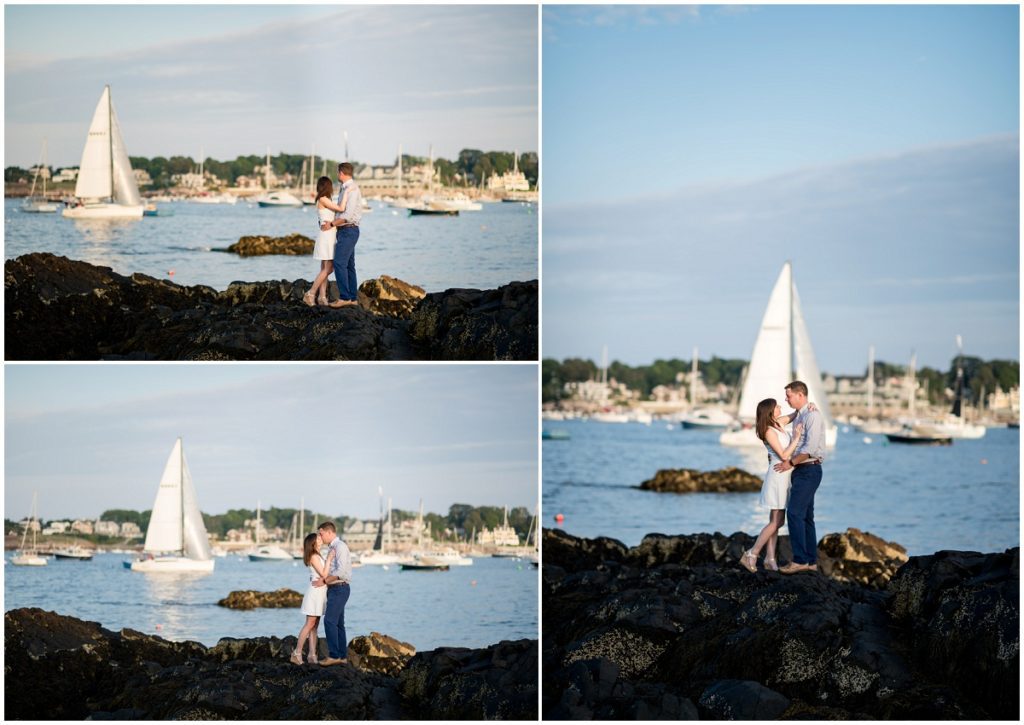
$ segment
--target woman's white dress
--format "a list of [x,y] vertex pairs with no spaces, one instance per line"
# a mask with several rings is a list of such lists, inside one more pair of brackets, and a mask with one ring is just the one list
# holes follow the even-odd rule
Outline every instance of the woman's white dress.
[[[782,473],[775,471],[774,466],[782,461],[767,442],[764,442],[765,447],[768,451],[769,463],[761,490],[760,505],[765,508],[772,509],[786,509],[789,495],[792,469]],[[785,450],[791,442],[791,435],[786,431],[776,430],[780,447]]]
[[[302,601],[301,610],[303,614],[311,616],[323,616],[326,606],[327,590],[327,586],[314,587],[311,582],[320,576],[311,564],[308,568],[310,584],[307,589]],[[321,558],[321,567],[323,564],[323,559]]]
[[[326,231],[320,230],[314,246],[313,255],[316,260],[333,260],[337,235],[337,229],[332,227]],[[335,218],[335,211],[318,206],[318,226],[324,222],[332,222]]]

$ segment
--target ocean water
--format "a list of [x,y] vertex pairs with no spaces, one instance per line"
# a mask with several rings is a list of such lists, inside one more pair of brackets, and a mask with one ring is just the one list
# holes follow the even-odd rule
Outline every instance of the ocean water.
[[[157,203],[158,207],[174,214],[127,221],[66,219],[58,214],[28,214],[20,212],[20,200],[5,199],[5,254],[7,259],[31,252],[48,252],[110,268],[121,274],[140,272],[186,285],[205,284],[223,291],[232,281],[313,280],[320,266],[312,257],[266,256],[245,258],[211,250],[227,247],[247,235],[284,236],[296,232],[314,239],[317,232],[315,207],[265,209],[241,200],[236,205],[209,205],[186,202]],[[408,216],[408,212],[371,201],[373,213],[364,214],[355,255],[359,282],[386,274],[435,292],[454,287],[495,288],[508,282],[538,279],[538,218],[536,205],[517,203],[485,203],[481,212],[463,212],[458,216]]]
[[[300,562],[251,562],[236,555],[216,559],[215,571],[208,575],[149,575],[132,572],[121,565],[128,555],[98,554],[89,562],[50,560],[46,567],[11,566],[5,556],[4,579],[5,609],[36,607],[100,624],[114,631],[129,628],[175,641],[194,640],[212,647],[221,637],[297,636],[306,619],[299,609],[231,610],[215,604],[234,590],[272,591],[284,586],[304,594],[308,583],[308,569]],[[351,597],[346,608],[346,627],[349,638],[377,631],[406,641],[423,651],[443,646],[483,647],[505,639],[538,638],[538,571],[527,562],[508,559],[478,558],[472,566],[453,567],[447,572],[400,571],[398,567],[365,566],[354,569]]]
[[[911,555],[922,555],[945,549],[995,552],[1019,545],[1020,431],[991,428],[981,440],[957,440],[949,447],[918,447],[887,444],[882,436],[870,436],[841,426],[836,450],[825,463],[823,480],[814,500],[817,537],[855,527],[904,546]],[[678,534],[744,531],[756,535],[767,521],[768,513],[758,507],[758,493],[708,494],[666,494],[632,489],[664,468],[692,468],[706,471],[733,465],[763,476],[767,463],[764,454],[719,445],[717,432],[669,429],[664,422],[615,424],[575,420],[544,422],[544,429],[568,431],[572,439],[543,441],[543,508],[546,526],[555,527],[555,514],[564,514],[563,530],[581,537],[609,536],[633,547],[648,533]]]

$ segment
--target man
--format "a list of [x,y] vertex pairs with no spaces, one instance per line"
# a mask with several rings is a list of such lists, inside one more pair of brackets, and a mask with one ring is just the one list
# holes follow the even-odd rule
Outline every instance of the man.
[[782,472],[793,469],[787,513],[790,538],[793,554],[793,561],[779,569],[781,574],[792,574],[805,571],[817,571],[817,540],[814,519],[814,497],[822,478],[822,463],[824,459],[826,439],[825,423],[820,411],[808,409],[808,388],[802,381],[794,381],[785,387],[785,396],[788,405],[798,412],[792,424],[802,423],[804,432],[801,440],[790,459],[775,465],[775,471]]
[[321,524],[317,529],[323,540],[334,553],[329,572],[326,576],[312,581],[313,586],[328,586],[326,607],[323,617],[329,656],[319,662],[323,666],[347,664],[347,641],[344,619],[344,610],[350,595],[350,584],[352,568],[349,547],[337,536],[335,524],[329,521]]
[[337,214],[333,222],[326,222],[321,225],[321,230],[326,231],[332,227],[337,229],[333,266],[340,299],[329,304],[332,309],[356,305],[358,289],[354,258],[354,250],[359,237],[359,226],[361,219],[363,202],[360,190],[353,180],[354,168],[350,162],[343,162],[338,165],[338,179],[341,183],[336,203],[340,206],[344,205],[345,211]]

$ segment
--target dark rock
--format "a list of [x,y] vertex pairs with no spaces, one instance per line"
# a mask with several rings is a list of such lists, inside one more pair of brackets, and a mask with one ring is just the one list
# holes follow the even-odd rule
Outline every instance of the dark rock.
[[412,312],[410,333],[414,341],[427,350],[427,357],[436,360],[536,360],[538,353],[539,307],[537,281],[511,283],[495,290],[451,289],[444,292],[428,294]]
[[[407,667],[393,677],[356,666],[296,666],[287,660],[296,638],[225,639],[209,650],[195,642],[174,643],[129,630],[114,633],[96,624],[36,609],[17,609],[5,613],[5,711],[7,719],[182,719],[309,720],[340,719],[385,720],[458,718],[479,720],[502,717],[537,719],[537,682],[536,641],[504,642],[482,650],[443,649],[417,654]],[[389,654],[407,651],[395,640],[375,633],[368,638],[365,660],[385,660]]]
[[720,493],[743,492],[760,492],[763,482],[761,478],[735,467],[728,467],[720,470],[703,472],[692,469],[664,469],[657,472],[654,478],[643,482],[636,488],[659,492],[684,493]]
[[696,717],[695,702],[703,717],[753,719],[1016,719],[1018,706],[1018,550],[988,555],[943,552],[932,557],[910,558],[884,590],[851,581],[854,562],[869,567],[865,551],[887,557],[896,552],[894,545],[881,546],[862,534],[832,535],[831,543],[846,541],[856,554],[833,560],[834,578],[812,573],[789,576],[760,571],[753,575],[737,565],[739,554],[754,540],[746,534],[648,535],[638,547],[628,548],[610,539],[581,540],[560,531],[544,531],[542,708],[546,719]]
[[259,235],[241,237],[237,243],[231,245],[223,251],[235,253],[243,257],[266,255],[290,255],[295,256],[312,255],[314,246],[314,240],[299,234],[291,234],[284,237],[271,237]]
[[537,283],[514,283],[496,290],[453,290],[427,295],[419,288],[388,276],[362,282],[358,305],[338,309],[306,307],[301,300],[311,283],[304,281],[234,282],[223,293],[204,286],[185,287],[139,274],[126,277],[106,268],[38,252],[5,262],[5,335],[8,360],[393,360],[424,359],[537,359]]
[[839,581],[845,581],[880,589],[885,587],[899,568],[908,561],[906,549],[893,542],[887,542],[878,537],[854,528],[850,528],[841,534],[832,533],[824,536],[818,545],[818,568],[826,575]]
[[459,648],[445,648],[416,654],[400,674],[400,691],[404,700],[421,719],[444,720],[479,719],[537,719],[538,650],[536,640],[502,641],[482,651]]
[[975,552],[942,551],[931,556],[913,557],[896,574],[888,588],[894,595],[889,610],[896,621],[907,628],[914,661],[940,683],[972,693],[990,706],[991,717],[999,719],[1019,720],[1019,547],[1000,554],[982,554]]
[[262,592],[251,590],[233,591],[225,598],[218,601],[218,605],[228,608],[237,609],[272,608],[296,608],[301,606],[303,595],[286,588],[282,588],[272,592]]
[[791,702],[788,698],[753,681],[729,680],[719,680],[703,691],[697,704],[708,718],[723,720],[777,720],[788,708]]

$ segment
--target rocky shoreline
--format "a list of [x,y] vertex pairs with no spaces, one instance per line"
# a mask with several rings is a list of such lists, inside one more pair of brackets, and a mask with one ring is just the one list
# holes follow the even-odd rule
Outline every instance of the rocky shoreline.
[[719,470],[703,471],[692,469],[659,469],[654,477],[641,483],[637,488],[650,491],[674,493],[713,493],[760,492],[764,479],[736,467],[727,467]]
[[[851,528],[844,534],[829,534],[818,544],[822,573],[786,576],[761,570],[753,575],[738,565],[739,555],[754,542],[748,534],[649,535],[635,548],[609,538],[585,539],[550,530],[544,530],[542,712],[545,719],[1019,719],[1019,548],[988,554],[948,551],[908,558],[900,546]],[[780,557],[788,557],[788,538],[781,538]]]
[[537,720],[538,653],[536,640],[504,641],[483,649],[445,648],[412,654],[412,647],[380,634],[354,639],[349,650],[351,666],[292,665],[287,659],[295,644],[295,638],[224,639],[210,649],[194,642],[171,642],[127,629],[114,633],[96,624],[33,608],[12,610],[5,614],[5,711],[7,719],[239,719],[252,720],[285,719],[427,719],[431,720],[482,719]]
[[360,285],[358,305],[340,309],[304,306],[301,297],[309,289],[310,281],[236,282],[222,292],[206,286],[183,286],[137,273],[126,277],[106,268],[46,253],[32,253],[5,262],[5,339],[7,360],[536,360],[538,353],[539,306],[537,281],[514,282],[493,290],[451,289],[433,294],[390,276],[367,280]]

